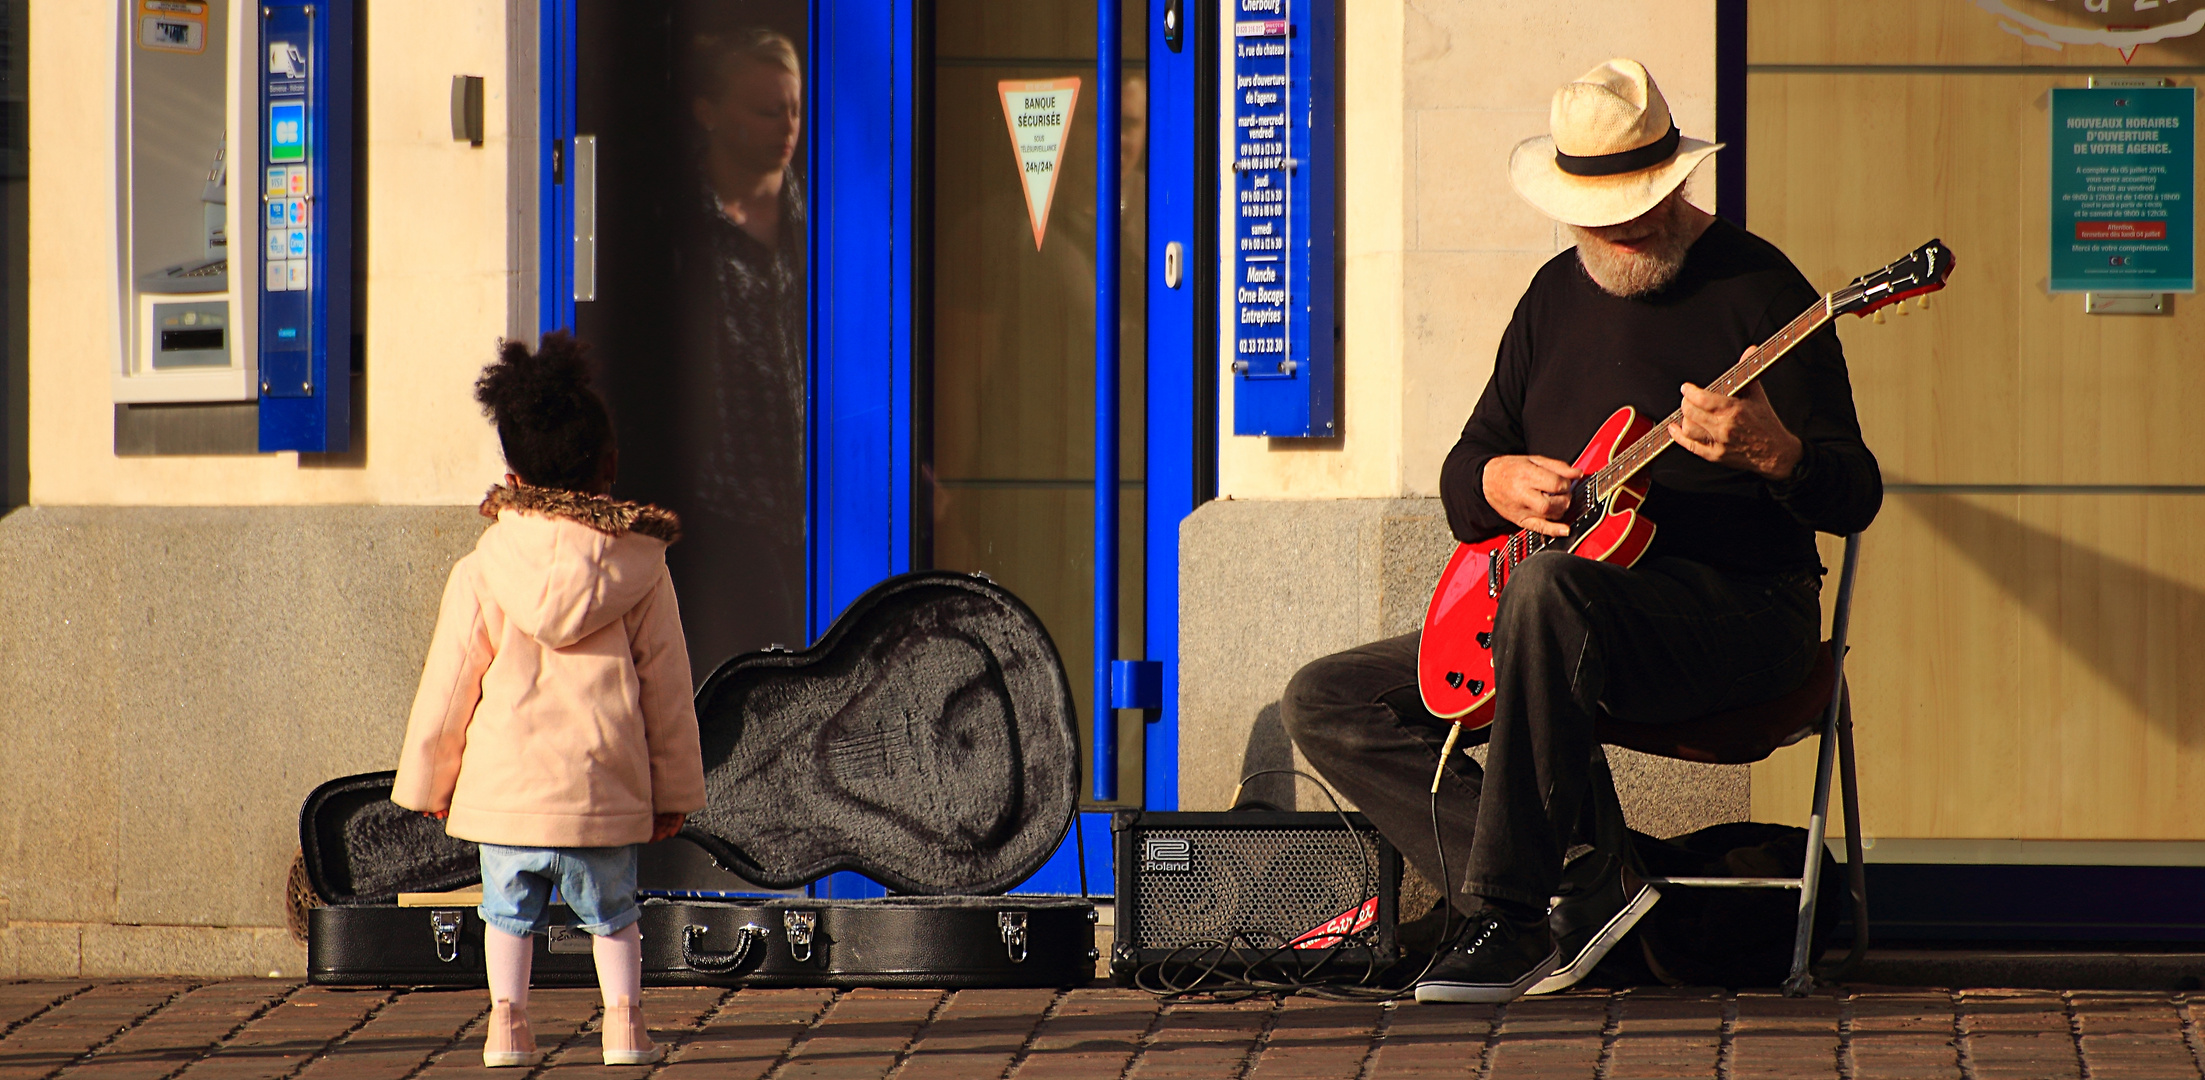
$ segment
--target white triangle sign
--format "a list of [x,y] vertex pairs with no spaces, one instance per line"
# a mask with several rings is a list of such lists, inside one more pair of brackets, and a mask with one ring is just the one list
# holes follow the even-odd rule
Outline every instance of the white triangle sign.
[[1050,80],[1003,80],[998,83],[1006,121],[1020,172],[1037,252],[1042,245],[1065,142],[1065,134],[1075,110],[1081,82],[1077,76]]

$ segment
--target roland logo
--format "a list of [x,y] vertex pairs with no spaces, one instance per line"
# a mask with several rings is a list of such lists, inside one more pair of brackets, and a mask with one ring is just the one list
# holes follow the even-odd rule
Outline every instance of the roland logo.
[[1143,841],[1143,869],[1158,872],[1185,872],[1191,870],[1191,844],[1187,839],[1177,838],[1146,837]]

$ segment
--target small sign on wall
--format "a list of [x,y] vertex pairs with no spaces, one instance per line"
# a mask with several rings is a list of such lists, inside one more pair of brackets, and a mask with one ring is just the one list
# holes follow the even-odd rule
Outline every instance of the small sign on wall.
[[2192,292],[2195,287],[2195,90],[2187,87],[2054,88],[2050,93],[2051,141],[2050,290],[2056,292]]
[[1075,113],[1081,82],[1077,76],[1051,80],[1002,80],[997,84],[1018,167],[1037,252],[1042,248],[1070,120]]

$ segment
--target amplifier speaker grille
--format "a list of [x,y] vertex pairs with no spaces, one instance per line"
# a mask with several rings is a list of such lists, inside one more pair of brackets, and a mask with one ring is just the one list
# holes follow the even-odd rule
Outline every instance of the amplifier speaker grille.
[[[1136,947],[1170,949],[1228,938],[1238,931],[1260,945],[1280,945],[1359,905],[1377,894],[1380,874],[1379,840],[1375,831],[1350,832],[1336,825],[1331,829],[1159,829],[1142,831],[1143,865],[1137,881],[1139,907],[1144,914]],[[1185,842],[1185,869],[1168,868],[1177,860],[1148,859],[1149,851],[1180,851],[1173,841]]]
[[[1217,962],[1312,965],[1330,959],[1361,964],[1392,959],[1399,856],[1360,815],[1307,812],[1125,812],[1117,817],[1118,907],[1113,966],[1123,974],[1142,964],[1205,964]],[[1325,938],[1335,949],[1284,949],[1291,943],[1345,915],[1350,922],[1363,913],[1363,929],[1346,940]]]

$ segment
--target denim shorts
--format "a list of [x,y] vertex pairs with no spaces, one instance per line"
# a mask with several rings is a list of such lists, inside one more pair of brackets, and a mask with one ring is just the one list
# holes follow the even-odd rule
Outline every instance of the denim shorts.
[[608,847],[510,847],[484,843],[479,845],[484,893],[478,912],[485,923],[517,936],[546,931],[552,888],[556,886],[562,899],[579,917],[583,931],[600,936],[615,933],[641,918],[635,899],[639,845]]

